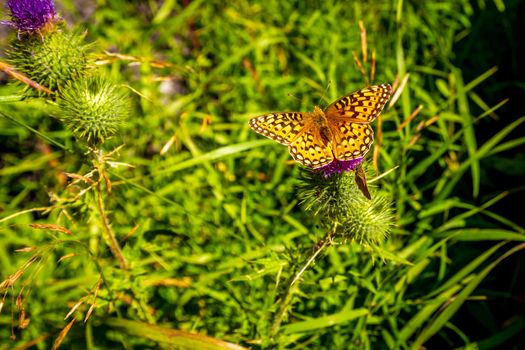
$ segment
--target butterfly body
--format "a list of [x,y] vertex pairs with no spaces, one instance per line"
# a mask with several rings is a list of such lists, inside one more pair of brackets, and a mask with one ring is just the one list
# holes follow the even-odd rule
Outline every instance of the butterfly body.
[[290,153],[295,160],[308,167],[315,169],[327,165],[336,160],[352,160],[365,156],[373,142],[373,131],[369,124],[379,115],[392,92],[390,85],[383,84],[368,87],[354,92],[335,101],[324,110],[316,106],[313,112],[289,112],[268,114],[251,119],[249,125],[254,131],[289,147]]
[[311,114],[312,122],[314,124],[314,128],[319,130],[319,138],[322,142],[324,146],[328,146],[333,140],[333,135],[330,129],[329,123],[327,118],[322,109],[317,106],[315,106],[314,110]]

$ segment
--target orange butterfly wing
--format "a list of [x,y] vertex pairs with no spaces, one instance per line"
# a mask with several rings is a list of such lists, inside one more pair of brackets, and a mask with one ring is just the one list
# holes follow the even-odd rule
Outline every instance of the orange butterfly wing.
[[339,118],[350,118],[353,123],[369,123],[375,120],[392,94],[392,87],[388,84],[382,84],[380,85],[373,85],[354,92],[335,101],[325,109],[325,114],[329,120],[339,121]]
[[294,160],[310,168],[317,168],[327,164],[333,161],[333,154],[330,148],[323,143],[318,130],[312,121],[310,113],[289,112],[283,113],[273,113],[254,118],[250,120],[249,124],[252,129],[258,133],[282,144],[289,146],[289,151]]
[[364,156],[369,150],[373,142],[373,131],[369,124],[376,119],[381,112],[392,93],[391,85],[385,84],[370,86],[354,92],[335,101],[324,110],[331,130],[334,137],[335,150],[334,151],[337,159],[342,160],[349,160]]
[[295,112],[286,112],[284,113],[272,113],[253,118],[249,121],[249,126],[256,132],[277,142],[288,146],[298,135],[304,127],[307,119],[305,113]]

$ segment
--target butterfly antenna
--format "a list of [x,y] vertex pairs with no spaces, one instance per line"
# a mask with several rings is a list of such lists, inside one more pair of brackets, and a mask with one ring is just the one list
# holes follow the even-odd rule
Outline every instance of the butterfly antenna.
[[330,87],[333,81],[329,80],[327,85],[323,93],[319,99],[318,103],[317,105],[321,106],[323,102],[328,101],[328,92]]
[[301,101],[301,99],[294,95],[294,94],[290,92],[288,94],[287,93],[288,97],[291,97],[299,101]]

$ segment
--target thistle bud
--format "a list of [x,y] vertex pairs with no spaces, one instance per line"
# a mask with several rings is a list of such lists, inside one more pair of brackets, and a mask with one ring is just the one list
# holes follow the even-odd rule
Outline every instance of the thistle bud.
[[349,206],[346,214],[341,217],[341,225],[337,227],[339,236],[344,240],[348,239],[353,240],[363,245],[368,246],[378,245],[384,241],[388,236],[394,224],[394,218],[391,203],[391,201],[385,193],[376,193],[374,197],[370,200],[365,199],[357,190],[353,192],[359,198],[354,205]]
[[130,112],[130,106],[129,97],[126,91],[109,79],[103,76],[88,76],[74,81],[68,84],[62,91],[60,99],[57,101],[60,108],[60,112],[59,119],[72,131],[75,136],[91,145],[96,145],[102,143],[108,138],[116,133],[123,122],[128,116]]
[[14,67],[18,71],[39,84],[46,87],[52,91],[57,92],[70,81],[84,75],[91,65],[88,49],[91,46],[84,43],[84,35],[76,33],[69,33],[62,31],[51,32],[43,41],[40,37],[34,36],[23,41],[15,40],[7,53],[7,57],[9,61]]

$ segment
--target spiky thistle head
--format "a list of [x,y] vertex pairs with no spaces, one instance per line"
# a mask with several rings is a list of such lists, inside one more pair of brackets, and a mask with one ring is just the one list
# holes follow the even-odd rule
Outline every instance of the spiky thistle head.
[[93,66],[92,59],[89,53],[90,44],[84,44],[84,37],[86,35],[76,32],[56,31],[49,34],[44,41],[39,37],[35,36],[28,38],[24,41],[14,40],[11,47],[7,52],[7,58],[9,62],[18,72],[22,73],[32,80],[52,91],[57,92],[70,81],[76,79],[85,74]]
[[41,36],[45,32],[53,30],[56,23],[60,21],[60,17],[57,15],[53,1],[49,0],[7,0],[7,6],[10,12],[11,21],[2,21],[2,23],[17,29],[19,33],[31,34],[39,32]]
[[365,199],[357,189],[355,193],[358,199],[359,204],[349,206],[347,212],[339,218],[342,222],[337,228],[337,235],[344,240],[352,240],[366,246],[380,245],[388,236],[394,224],[394,218],[391,200],[387,194],[383,192],[375,193],[374,197],[370,200]]
[[102,143],[117,132],[119,128],[130,113],[130,103],[128,93],[120,86],[116,84],[109,78],[105,76],[87,76],[69,83],[62,91],[61,96],[57,102],[60,108],[60,113],[59,117],[78,139],[85,141],[90,145],[97,145]]

